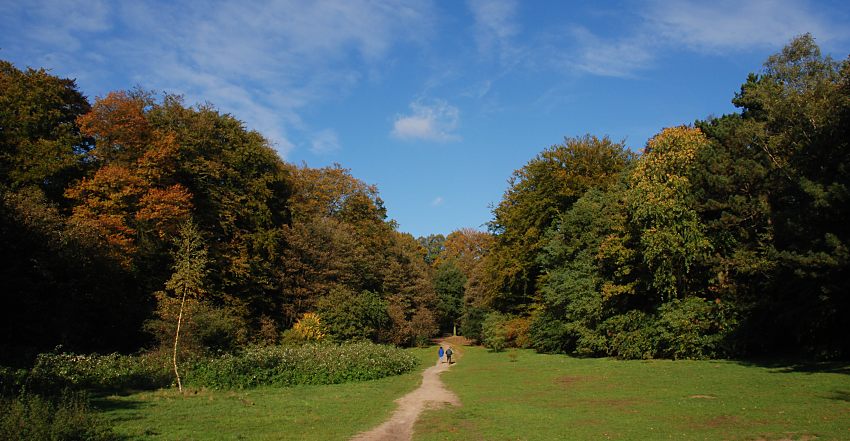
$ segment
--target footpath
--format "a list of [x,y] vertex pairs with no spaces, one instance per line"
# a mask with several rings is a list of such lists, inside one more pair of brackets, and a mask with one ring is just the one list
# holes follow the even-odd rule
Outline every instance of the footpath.
[[[351,439],[355,441],[406,441],[412,439],[414,424],[423,410],[439,408],[446,405],[459,406],[460,402],[456,394],[446,388],[440,379],[438,375],[452,367],[447,363],[442,363],[438,361],[436,365],[430,367],[423,372],[423,380],[419,388],[396,400],[398,407],[389,420],[377,427],[367,432],[362,433]],[[456,354],[452,360],[456,360],[460,354],[458,352],[459,345],[450,344]]]

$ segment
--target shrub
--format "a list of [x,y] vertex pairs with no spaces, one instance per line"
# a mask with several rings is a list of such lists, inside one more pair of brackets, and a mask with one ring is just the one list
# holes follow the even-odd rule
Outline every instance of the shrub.
[[641,311],[631,310],[624,314],[614,316],[604,322],[603,326],[610,339],[609,355],[627,359],[649,359],[655,357],[658,344],[658,332],[654,317]]
[[305,313],[286,334],[286,341],[295,342],[316,342],[324,340],[326,336],[322,322],[319,315],[315,313]]
[[570,338],[567,325],[564,321],[555,318],[550,314],[545,312],[535,317],[530,327],[530,336],[533,346],[537,351],[545,353],[567,353],[571,348],[573,343]]
[[529,317],[522,317],[503,314],[496,312],[488,314],[482,325],[482,343],[497,352],[502,350],[507,347],[527,348],[531,346],[531,336],[530,332],[531,320]]
[[318,303],[318,314],[322,317],[324,328],[336,341],[359,340],[376,340],[380,331],[389,327],[390,321],[387,311],[387,303],[376,293],[366,290],[356,293],[340,288],[331,291],[328,295],[320,299]]
[[512,347],[521,348],[529,348],[531,344],[530,330],[531,320],[529,317],[514,316],[505,321],[504,325],[506,342]]
[[246,388],[264,385],[285,386],[304,384],[333,384],[376,379],[408,372],[415,368],[419,362],[414,356],[396,347],[363,342],[338,345],[334,344],[308,344],[299,346],[252,347],[239,354],[228,354],[215,358],[199,360],[191,364],[186,374],[186,383],[194,386],[218,389]]
[[46,398],[39,395],[23,393],[15,398],[0,398],[0,441],[11,440],[82,440],[103,441],[120,439],[112,430],[106,421],[97,415],[89,408],[87,396],[83,393],[66,391],[54,398]]
[[661,356],[676,359],[701,359],[712,358],[722,354],[723,350],[721,346],[734,324],[733,318],[727,316],[721,303],[706,300],[696,297],[692,297],[682,300],[674,300],[665,304],[659,308],[659,351]]
[[460,333],[466,338],[479,341],[483,341],[483,323],[487,316],[488,311],[487,309],[470,305],[464,305],[463,314],[461,320]]
[[117,354],[101,355],[80,355],[68,353],[45,353],[38,356],[35,364],[25,380],[27,387],[47,393],[55,393],[67,387],[78,389],[106,390],[150,389],[168,386],[173,378],[167,361],[162,355],[155,353],[133,356]]
[[[236,311],[225,308],[218,308],[195,299],[188,299],[186,302],[180,340],[180,352],[191,356],[211,353],[234,352],[248,343],[248,327],[244,320]],[[144,327],[159,343],[161,348],[171,348],[174,342],[177,320],[179,311],[180,301],[158,293],[157,298],[157,317],[146,322]]]
[[506,315],[496,312],[492,312],[486,316],[482,324],[482,343],[496,352],[502,351],[507,345],[507,338],[505,328],[505,324],[508,319]]

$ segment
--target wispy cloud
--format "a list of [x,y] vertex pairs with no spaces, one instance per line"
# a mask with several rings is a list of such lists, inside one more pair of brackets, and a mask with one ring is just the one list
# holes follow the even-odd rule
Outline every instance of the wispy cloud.
[[340,144],[336,132],[330,129],[326,129],[318,132],[314,135],[311,141],[311,151],[316,154],[328,154],[339,150]]
[[460,140],[459,136],[454,133],[459,123],[459,109],[443,100],[426,101],[418,100],[410,104],[411,114],[396,116],[391,134],[399,139],[408,140],[418,139],[443,142]]
[[[245,120],[248,127],[258,130],[271,139],[283,155],[296,146],[289,134],[296,132],[309,139],[312,130],[302,118],[305,108],[345,93],[357,84],[399,44],[425,41],[431,33],[433,12],[431,2],[416,0],[331,0],[318,2],[260,0],[235,3],[222,0],[207,2],[110,2],[102,0],[31,0],[24,6],[0,5],[0,23],[5,33],[15,31],[16,44],[43,55],[41,59],[61,62],[62,74],[80,78],[83,87],[87,78],[97,78],[96,84],[103,84],[120,69],[122,76],[134,78],[142,87],[184,94],[189,102],[208,100],[223,110]],[[116,84],[127,89],[135,84]],[[101,95],[105,90],[89,91]]]
[[593,75],[615,77],[630,77],[637,71],[649,66],[654,57],[648,40],[641,35],[613,40],[604,40],[598,37],[582,26],[577,26],[571,31],[578,48],[577,57],[570,57],[569,63],[573,64],[574,68]]
[[430,205],[433,207],[436,207],[442,205],[444,202],[444,200],[442,196],[438,196],[433,200],[432,201]]
[[539,60],[552,60],[559,68],[578,73],[599,76],[629,78],[653,67],[657,61],[672,51],[686,51],[717,54],[733,54],[737,52],[763,48],[780,48],[797,35],[810,32],[821,42],[850,39],[850,29],[837,25],[822,12],[811,7],[808,3],[791,0],[755,0],[743,2],[732,0],[721,0],[709,3],[697,0],[655,0],[640,6],[634,20],[629,22],[614,35],[601,36],[582,24],[571,24],[548,40],[553,42],[544,50],[538,50],[533,57]]
[[756,47],[776,47],[784,45],[795,36],[808,32],[823,40],[848,37],[848,31],[844,27],[838,28],[831,24],[824,11],[817,11],[804,2],[788,0],[754,0],[742,2],[734,0],[723,0],[712,2],[689,0],[657,0],[645,9],[643,15],[650,31],[655,32],[671,45],[683,45],[693,50],[706,51],[746,50]]
[[473,15],[475,38],[479,52],[486,55],[496,55],[505,64],[516,62],[515,58],[521,51],[514,41],[521,29],[516,18],[517,3],[513,0],[468,0],[468,6]]

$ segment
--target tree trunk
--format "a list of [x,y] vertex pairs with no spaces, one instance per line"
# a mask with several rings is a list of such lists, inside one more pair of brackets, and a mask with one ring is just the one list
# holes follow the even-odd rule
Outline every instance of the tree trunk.
[[179,313],[177,326],[175,336],[173,354],[173,365],[175,373],[179,391],[182,393],[183,390],[181,380],[179,374],[177,362],[177,352],[179,336],[181,326],[182,318],[186,296],[186,290],[184,289]]

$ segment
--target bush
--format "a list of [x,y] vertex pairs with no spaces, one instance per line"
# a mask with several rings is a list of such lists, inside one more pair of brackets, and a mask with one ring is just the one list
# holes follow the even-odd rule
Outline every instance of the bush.
[[[192,299],[187,299],[181,329],[179,345],[180,353],[191,356],[209,354],[219,354],[225,352],[235,352],[241,347],[248,343],[248,327],[244,320],[236,311],[225,308],[220,308]],[[145,330],[155,338],[161,348],[170,350],[173,345],[179,311],[180,301],[158,292],[157,297],[157,317],[147,321],[144,326]]]
[[308,342],[318,342],[323,341],[326,337],[325,328],[319,315],[315,313],[305,313],[295,324],[292,328],[284,332],[283,337],[284,343],[293,344],[300,344]]
[[505,328],[505,324],[508,320],[508,316],[497,312],[492,312],[486,316],[482,324],[482,344],[496,352],[504,350],[507,345],[507,340]]
[[323,329],[337,341],[358,340],[377,340],[380,331],[386,329],[390,326],[390,319],[387,313],[387,304],[379,294],[365,290],[357,293],[340,288],[331,291],[328,295],[321,298],[318,303],[318,314],[323,320]]
[[526,348],[531,347],[531,336],[530,331],[531,319],[528,317],[522,317],[503,314],[496,312],[488,314],[482,325],[482,343],[497,352],[502,350],[507,347]]
[[460,328],[460,334],[467,338],[472,340],[483,341],[483,323],[487,316],[488,311],[487,309],[470,305],[465,305],[463,311]]
[[658,332],[654,317],[641,311],[631,310],[624,314],[614,316],[605,321],[603,326],[610,338],[609,355],[625,359],[649,359],[655,357],[658,345]]
[[79,392],[66,391],[54,398],[47,398],[33,394],[23,393],[15,398],[0,398],[0,441],[13,440],[80,440],[103,441],[120,439],[112,430],[106,421],[97,415],[89,408],[87,396]]
[[570,337],[567,324],[563,321],[553,317],[552,315],[545,312],[536,316],[531,325],[530,330],[530,337],[532,342],[532,346],[539,352],[548,353],[566,353],[572,349],[573,343]]
[[55,393],[67,387],[78,389],[104,390],[153,389],[169,385],[173,379],[167,359],[162,354],[152,353],[135,356],[117,354],[101,355],[79,355],[68,353],[47,353],[39,355],[33,368],[26,376],[21,385],[46,393]]
[[683,300],[674,300],[665,304],[659,308],[659,355],[664,357],[678,359],[701,359],[712,358],[723,354],[722,344],[734,325],[734,319],[726,315],[722,303],[709,301],[696,297],[691,297]]
[[305,384],[335,384],[376,379],[409,372],[418,365],[417,359],[412,355],[396,347],[361,342],[338,345],[334,344],[308,344],[299,346],[252,347],[239,354],[229,354],[216,358],[198,360],[191,365],[185,374],[186,384],[217,389],[249,388],[263,385],[286,386]]

